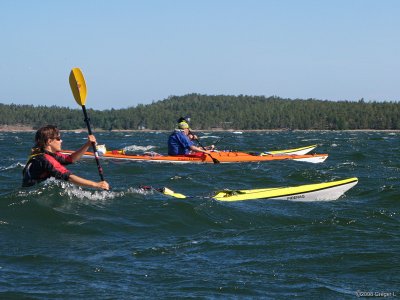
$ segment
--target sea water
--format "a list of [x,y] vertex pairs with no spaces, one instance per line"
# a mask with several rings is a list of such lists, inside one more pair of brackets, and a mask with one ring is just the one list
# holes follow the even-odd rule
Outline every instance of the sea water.
[[[400,296],[400,187],[400,132],[303,131],[283,132],[260,131],[237,134],[230,132],[198,132],[203,145],[217,142],[217,149],[259,152],[318,144],[315,153],[329,153],[329,158],[321,164],[290,161],[232,164],[179,164],[101,160],[105,177],[112,187],[110,192],[81,188],[65,182],[50,180],[32,188],[21,188],[21,175],[35,134],[31,132],[0,132],[0,299],[95,299],[170,298],[260,298],[351,299],[355,297],[379,296],[396,297]],[[360,182],[337,201],[304,203],[300,202],[262,200],[228,203],[211,200],[213,193],[221,189],[245,189],[308,184],[342,179],[357,176]],[[97,141],[110,149],[125,149],[132,153],[151,151],[163,154],[167,152],[167,132],[104,132],[96,133]],[[83,159],[68,168],[77,176],[100,181],[94,159]],[[78,149],[86,140],[86,133],[62,132],[63,149]],[[170,198],[156,192],[139,190],[140,185],[168,188],[192,197],[185,199]]]

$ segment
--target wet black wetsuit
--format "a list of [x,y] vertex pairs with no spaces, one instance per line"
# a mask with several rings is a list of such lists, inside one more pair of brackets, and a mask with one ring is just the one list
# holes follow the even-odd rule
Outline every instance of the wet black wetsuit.
[[72,159],[70,155],[66,155],[59,152],[53,153],[46,151],[43,153],[37,154],[30,157],[23,171],[23,179],[22,186],[27,187],[32,186],[49,178],[53,177],[67,181],[69,180],[69,177],[72,173],[67,169],[63,166],[73,163]]

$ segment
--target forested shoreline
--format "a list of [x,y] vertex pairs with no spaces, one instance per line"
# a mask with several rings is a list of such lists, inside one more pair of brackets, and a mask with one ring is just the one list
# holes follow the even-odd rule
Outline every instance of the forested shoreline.
[[[183,96],[171,96],[166,99],[146,105],[140,104],[135,107],[123,109],[99,110],[87,109],[94,129],[109,130],[170,130],[175,128],[177,117],[191,115],[191,128],[199,130],[214,130],[218,129],[229,130],[362,130],[400,130],[400,102],[366,102],[362,99],[356,102],[346,101],[332,101],[312,99],[286,99],[277,97],[249,96],[241,95],[237,96],[188,94]],[[7,104],[0,104],[0,126],[20,126],[38,128],[46,124],[56,124],[60,129],[71,130],[85,128],[81,108],[73,109],[56,106],[42,106]]]

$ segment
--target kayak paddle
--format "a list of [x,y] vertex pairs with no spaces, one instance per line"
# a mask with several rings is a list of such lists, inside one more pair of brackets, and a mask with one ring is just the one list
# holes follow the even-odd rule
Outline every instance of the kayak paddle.
[[[89,135],[92,135],[92,132],[90,124],[90,120],[87,114],[85,105],[87,93],[86,85],[84,77],[80,69],[78,68],[73,68],[70,73],[69,80],[70,86],[74,97],[76,102],[81,106],[84,116],[84,120],[87,126],[88,131]],[[92,147],[101,181],[104,181],[103,170],[100,164],[99,157],[96,146],[94,142],[92,142]]]

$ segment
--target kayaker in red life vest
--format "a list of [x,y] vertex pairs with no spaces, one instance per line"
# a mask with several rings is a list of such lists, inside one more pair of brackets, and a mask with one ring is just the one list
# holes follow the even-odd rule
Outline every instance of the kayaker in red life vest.
[[35,137],[35,145],[32,149],[32,151],[27,163],[23,171],[23,181],[22,186],[27,187],[32,186],[45,180],[51,177],[71,182],[78,185],[106,190],[109,190],[109,184],[105,181],[96,182],[79,177],[64,167],[64,166],[78,161],[91,145],[92,142],[96,143],[95,135],[89,135],[88,140],[82,147],[70,155],[61,154],[61,144],[62,142],[59,130],[56,126],[48,125],[37,130]]
[[201,148],[194,145],[193,141],[190,140],[188,136],[190,132],[190,129],[188,123],[183,121],[178,124],[178,128],[169,136],[168,143],[168,155],[181,155],[190,154],[192,150],[192,152],[199,152],[208,154],[212,154],[208,150],[204,150]]

